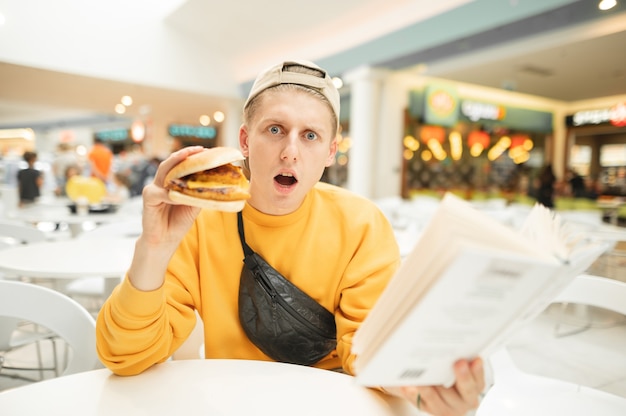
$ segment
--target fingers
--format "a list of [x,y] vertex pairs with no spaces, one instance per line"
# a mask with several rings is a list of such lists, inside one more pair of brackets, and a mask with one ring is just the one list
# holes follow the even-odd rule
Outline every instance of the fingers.
[[469,362],[465,360],[461,360],[455,363],[454,367],[456,379],[455,388],[462,399],[471,406],[475,408],[478,404],[478,398],[484,388],[484,373],[482,360],[479,357]]
[[162,187],[165,177],[170,170],[184,159],[193,154],[203,151],[205,148],[201,146],[188,146],[173,153],[158,166],[157,172],[155,176],[154,182],[157,186]]
[[479,403],[478,398],[484,388],[485,383],[484,378],[483,361],[478,358],[471,361],[463,360],[458,361],[454,366],[456,381],[455,385],[449,388],[438,386],[403,387],[399,389],[403,396],[417,407],[419,403],[419,409],[434,415],[465,415],[469,410],[477,408]]

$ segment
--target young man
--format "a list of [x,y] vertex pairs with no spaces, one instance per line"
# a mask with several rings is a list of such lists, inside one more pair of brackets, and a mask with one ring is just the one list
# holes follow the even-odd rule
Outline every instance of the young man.
[[[399,265],[399,252],[390,224],[373,203],[342,189],[318,182],[323,172],[334,161],[339,115],[339,95],[328,74],[311,62],[284,62],[259,75],[244,107],[243,123],[239,133],[240,148],[247,161],[250,173],[250,198],[242,212],[245,239],[248,245],[279,272],[333,314],[336,327],[336,347],[313,365],[327,369],[341,368],[353,374],[352,336]],[[137,242],[133,260],[124,282],[117,288],[101,310],[97,326],[98,352],[105,365],[118,374],[136,374],[172,355],[194,328],[196,308],[203,320],[206,357],[272,360],[246,336],[239,317],[238,296],[244,255],[238,231],[237,214],[206,210],[172,203],[162,185],[168,171],[191,154],[201,151],[199,147],[189,147],[175,152],[159,166],[154,183],[144,189],[143,232]],[[475,405],[484,384],[481,361],[456,363],[457,384],[451,388],[435,387],[408,387],[394,390],[430,413],[462,414]]]

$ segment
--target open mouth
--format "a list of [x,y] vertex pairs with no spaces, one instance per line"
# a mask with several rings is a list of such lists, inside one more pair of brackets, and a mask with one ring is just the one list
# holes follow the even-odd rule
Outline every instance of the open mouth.
[[282,186],[291,186],[297,183],[297,179],[292,175],[287,173],[283,173],[276,176],[274,178],[275,181]]

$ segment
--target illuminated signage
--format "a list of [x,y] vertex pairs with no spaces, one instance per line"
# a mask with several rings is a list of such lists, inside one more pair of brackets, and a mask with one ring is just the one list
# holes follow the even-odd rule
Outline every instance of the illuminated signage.
[[487,120],[501,120],[506,116],[506,111],[504,107],[488,103],[466,100],[464,100],[461,105],[461,113],[472,121],[476,122],[482,119]]
[[168,129],[168,133],[173,137],[192,137],[202,139],[212,139],[216,138],[217,134],[216,128],[211,126],[199,126],[187,125],[171,124]]
[[458,100],[456,90],[452,87],[445,85],[430,85],[426,88],[425,103],[426,103],[424,117],[424,122],[428,124],[447,126],[453,126],[458,120]]
[[130,138],[129,129],[113,129],[111,130],[107,130],[99,131],[95,133],[95,137],[104,141],[124,141]]
[[591,124],[598,124],[610,122],[612,124],[619,127],[626,126],[626,103],[620,103],[610,108],[605,109],[581,111],[575,113],[572,118],[572,122],[574,126],[579,126]]

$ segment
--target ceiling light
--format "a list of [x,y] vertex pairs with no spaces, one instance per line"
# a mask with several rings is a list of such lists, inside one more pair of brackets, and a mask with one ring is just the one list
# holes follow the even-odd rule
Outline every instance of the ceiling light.
[[126,109],[126,107],[122,104],[116,104],[115,108],[115,112],[119,114],[121,114],[125,113]]
[[343,82],[341,78],[337,77],[333,77],[332,79],[333,85],[334,83],[335,88],[339,89],[343,86]]
[[140,120],[136,120],[132,123],[131,128],[131,137],[133,141],[138,142],[142,142],[145,137],[145,125]]
[[124,106],[128,107],[128,106],[132,105],[133,101],[132,97],[127,95],[126,95],[121,98],[121,102]]
[[4,129],[0,130],[0,139],[23,139],[31,141],[34,140],[35,136],[34,131],[29,128],[21,128],[17,129]]
[[616,0],[601,0],[598,5],[598,8],[601,10],[608,10],[616,6],[617,3]]
[[207,115],[201,115],[199,119],[200,124],[204,126],[208,126],[210,124],[211,120],[209,116]]
[[221,111],[216,111],[215,113],[214,111],[213,118],[214,120],[219,123],[223,122],[225,118],[225,114]]

